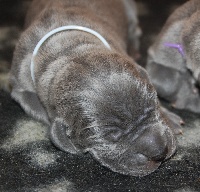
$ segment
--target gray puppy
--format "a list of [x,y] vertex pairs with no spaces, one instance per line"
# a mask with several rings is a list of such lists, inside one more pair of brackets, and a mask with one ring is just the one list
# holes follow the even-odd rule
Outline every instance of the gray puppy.
[[[179,118],[174,114],[161,110],[158,102],[156,93],[147,75],[146,71],[139,66],[128,56],[127,51],[129,47],[137,49],[139,33],[134,2],[130,0],[48,0],[34,0],[26,18],[26,29],[16,46],[11,73],[12,97],[19,102],[26,112],[37,119],[49,124],[52,142],[59,148],[70,153],[77,154],[89,152],[103,165],[114,171],[128,175],[143,176],[155,171],[163,160],[167,159],[175,152],[176,144],[173,132],[170,128],[179,128]],[[84,31],[76,30],[61,31],[52,35],[42,43],[36,55],[33,56],[33,51],[40,40],[51,31],[59,27],[75,25],[89,28],[101,34],[109,44],[110,49],[99,40],[95,35]],[[31,60],[34,61],[34,69],[30,71]]]
[[199,20],[200,16],[200,0],[191,0],[186,3],[179,8],[169,17],[167,21],[155,42],[150,48],[148,52],[149,54],[147,66],[147,70],[157,91],[159,96],[166,99],[171,102],[174,107],[180,109],[184,109],[189,110],[193,112],[200,113],[200,99],[199,90],[198,86],[200,85],[200,61],[199,44],[200,34],[199,32],[200,28],[200,24]]

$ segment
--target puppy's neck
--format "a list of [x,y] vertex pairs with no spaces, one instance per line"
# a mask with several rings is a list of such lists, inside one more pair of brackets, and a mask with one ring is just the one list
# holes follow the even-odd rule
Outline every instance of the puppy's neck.
[[32,81],[33,81],[35,85],[34,67],[34,59],[36,56],[39,50],[42,45],[48,38],[57,33],[62,31],[71,30],[77,30],[89,33],[95,36],[109,49],[111,49],[110,45],[108,43],[105,39],[104,37],[103,37],[97,32],[89,28],[75,25],[69,25],[67,26],[63,26],[55,29],[46,34],[38,43],[35,48],[32,55],[30,68]]

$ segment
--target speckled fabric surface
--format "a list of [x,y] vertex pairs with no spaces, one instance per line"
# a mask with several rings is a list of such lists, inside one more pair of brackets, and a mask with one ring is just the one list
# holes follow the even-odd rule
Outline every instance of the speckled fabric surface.
[[[177,136],[178,146],[176,154],[169,160],[165,162],[153,173],[147,176],[141,178],[127,176],[115,173],[102,166],[97,162],[88,154],[80,156],[65,153],[59,150],[50,142],[49,138],[48,127],[26,115],[19,105],[11,99],[9,92],[1,90],[0,93],[0,192],[100,192],[119,192],[150,191],[154,192],[159,191],[191,192],[200,191],[200,125],[200,115],[195,114],[184,111],[172,110],[179,114],[184,120],[186,124],[183,127],[183,135]],[[8,91],[10,86],[6,84],[14,47],[22,29],[22,25],[26,9],[30,1],[16,1],[2,0],[0,3],[0,87]],[[146,61],[146,52],[148,47],[154,40],[169,14],[177,7],[186,1],[183,0],[161,0],[137,0],[140,24],[143,31],[143,35],[141,39],[141,58],[139,63],[144,66]],[[168,103],[164,104],[168,107]]]

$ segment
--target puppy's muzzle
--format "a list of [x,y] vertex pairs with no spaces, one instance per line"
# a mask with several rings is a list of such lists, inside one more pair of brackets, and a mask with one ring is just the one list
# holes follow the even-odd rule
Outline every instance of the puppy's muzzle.
[[[137,176],[144,176],[149,174],[156,170],[160,165],[162,161],[168,158],[174,154],[176,147],[176,142],[174,136],[172,132],[168,127],[163,130],[160,129],[156,127],[145,129],[134,141],[130,142],[127,141],[127,149],[122,153],[118,155],[110,155],[111,151],[103,154],[99,151],[95,149],[95,156],[100,162],[114,171],[117,172],[128,175]],[[124,145],[119,143],[119,146]]]

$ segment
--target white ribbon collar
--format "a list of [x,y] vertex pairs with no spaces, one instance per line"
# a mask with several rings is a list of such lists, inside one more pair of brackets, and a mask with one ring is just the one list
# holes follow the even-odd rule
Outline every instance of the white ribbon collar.
[[95,36],[100,39],[105,46],[109,49],[111,49],[111,48],[107,41],[97,32],[89,28],[75,25],[70,25],[68,26],[63,26],[55,29],[49,32],[39,41],[34,50],[33,53],[31,60],[30,70],[31,72],[31,76],[32,80],[34,83],[35,84],[34,67],[34,61],[36,54],[37,56],[38,51],[43,43],[51,36],[55,34],[56,33],[67,30],[78,30],[82,31],[87,32]]

